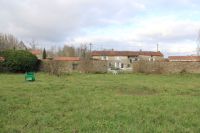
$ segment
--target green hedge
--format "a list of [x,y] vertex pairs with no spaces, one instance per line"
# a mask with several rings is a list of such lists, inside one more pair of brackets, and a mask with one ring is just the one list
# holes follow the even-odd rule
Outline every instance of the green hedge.
[[8,51],[4,51],[0,52],[0,56],[4,57],[5,59],[5,61],[1,62],[0,67],[3,71],[16,72],[21,72],[36,71],[38,66],[38,61],[37,57],[28,51],[22,50],[6,50]]

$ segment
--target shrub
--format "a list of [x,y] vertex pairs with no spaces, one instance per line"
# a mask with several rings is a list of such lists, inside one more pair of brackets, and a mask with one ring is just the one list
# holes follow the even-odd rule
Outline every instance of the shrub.
[[4,51],[0,52],[0,56],[1,56],[5,58],[5,61],[1,62],[1,67],[4,68],[4,71],[15,72],[23,72],[32,71],[36,71],[38,66],[38,62],[37,57],[28,51],[22,50],[6,50],[8,51]]
[[51,75],[53,75],[60,76],[64,74],[65,72],[64,71],[66,70],[62,70],[65,68],[65,64],[63,62],[59,61],[54,61],[50,60],[52,61],[48,60],[50,61],[43,61],[40,66],[40,70],[46,72],[47,72]]
[[186,69],[182,69],[180,72],[180,74],[184,74],[187,73]]

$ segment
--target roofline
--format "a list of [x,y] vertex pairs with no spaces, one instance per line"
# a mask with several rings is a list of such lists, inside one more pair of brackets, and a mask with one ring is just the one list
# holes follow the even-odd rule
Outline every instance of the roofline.
[[[152,53],[146,56],[157,56],[164,57],[164,55],[159,51],[110,51],[111,50],[107,51],[92,51],[92,54],[90,55],[95,56],[100,56],[104,55],[109,56],[131,56],[129,57],[133,56],[137,56],[142,55],[147,55],[144,53],[149,53],[147,52]],[[158,53],[161,55],[152,54],[154,53]],[[113,54],[108,54],[109,52]],[[102,53],[102,54],[99,53],[103,52]],[[121,54],[122,55],[119,54],[120,52]],[[135,55],[134,54],[134,52],[135,52]],[[98,53],[95,53],[96,52]]]

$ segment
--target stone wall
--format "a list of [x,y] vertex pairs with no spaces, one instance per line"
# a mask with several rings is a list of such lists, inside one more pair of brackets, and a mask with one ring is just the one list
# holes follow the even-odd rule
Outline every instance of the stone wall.
[[107,68],[108,66],[106,61],[99,61],[95,60],[83,61],[84,60],[80,61],[71,62],[59,61],[54,61],[50,60],[48,61],[42,61],[40,67],[40,71],[47,72],[51,71],[51,69],[56,67],[57,68],[59,72],[63,73],[78,72],[84,72],[88,73],[86,72],[93,73],[105,73],[107,72]]
[[155,61],[153,60],[158,61],[164,61],[164,57],[160,56],[149,56],[143,55],[139,55],[138,58],[140,61],[151,61],[149,60]]
[[148,62],[142,61],[140,62],[134,62],[133,65],[133,72],[151,73],[184,73],[182,72],[191,73],[200,73],[200,62]]
[[92,71],[90,72],[99,73],[106,73],[108,69],[108,65],[107,61],[95,60],[93,60],[92,63]]

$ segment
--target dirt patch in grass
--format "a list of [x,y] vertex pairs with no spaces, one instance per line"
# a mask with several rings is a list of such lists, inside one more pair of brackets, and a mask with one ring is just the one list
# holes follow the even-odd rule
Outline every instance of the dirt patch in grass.
[[176,95],[179,96],[200,96],[200,94],[196,94],[186,93],[180,93]]
[[139,86],[141,87],[133,88],[120,88],[118,92],[119,95],[126,95],[141,96],[147,96],[156,95],[160,93],[154,89],[144,86]]
[[177,95],[182,96],[200,96],[200,89],[193,89],[189,90],[185,92],[178,92]]

